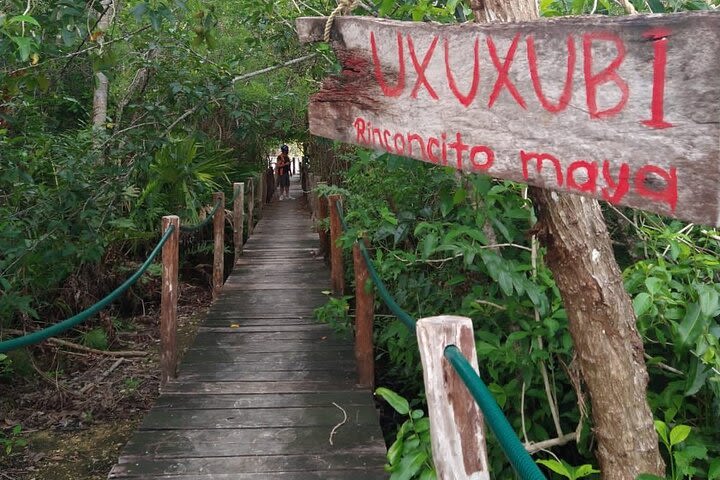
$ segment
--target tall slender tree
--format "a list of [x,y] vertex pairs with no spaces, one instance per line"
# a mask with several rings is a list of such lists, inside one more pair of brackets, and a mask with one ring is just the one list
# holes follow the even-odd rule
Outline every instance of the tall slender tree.
[[[107,118],[109,83],[108,77],[103,71],[99,70],[95,73],[95,82],[93,97],[93,128],[101,128],[106,124]],[[102,10],[94,31],[90,33],[91,38],[100,43],[104,42],[105,34],[109,29],[115,16],[116,10],[118,6],[116,0],[101,0],[101,4]]]

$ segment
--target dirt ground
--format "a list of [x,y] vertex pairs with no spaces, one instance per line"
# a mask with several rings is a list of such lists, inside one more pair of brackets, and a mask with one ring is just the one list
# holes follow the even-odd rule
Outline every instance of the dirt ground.
[[[85,352],[46,342],[35,348],[31,372],[13,376],[12,383],[0,383],[0,480],[104,480],[117,460],[121,450],[158,395],[159,376],[158,357],[158,312],[151,305],[146,314],[123,320],[114,332],[111,350],[148,352],[144,357],[118,357]],[[178,345],[181,352],[189,345],[211,302],[210,289],[183,283],[178,308]]]

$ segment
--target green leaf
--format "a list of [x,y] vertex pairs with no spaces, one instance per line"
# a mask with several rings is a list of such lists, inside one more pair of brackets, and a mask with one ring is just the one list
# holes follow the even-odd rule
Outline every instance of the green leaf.
[[509,273],[503,270],[501,270],[498,275],[498,282],[504,294],[508,296],[512,296],[513,292],[513,286],[512,279]]
[[717,458],[712,460],[709,467],[708,476],[708,480],[716,480],[720,479],[720,458]]
[[594,473],[600,473],[600,470],[594,469],[592,465],[588,464],[584,464],[579,466],[574,469],[574,478],[581,478],[590,475]]
[[678,327],[678,331],[680,338],[680,343],[684,346],[692,346],[704,329],[708,318],[701,314],[701,310],[699,304],[692,302],[694,303],[689,304],[684,318]]
[[376,388],[375,394],[380,396],[386,401],[399,413],[403,415],[407,415],[410,410],[409,405],[407,400],[396,393],[388,389],[383,387]]
[[712,317],[718,308],[720,297],[716,289],[708,285],[696,285],[699,295],[700,309],[703,315],[708,317]]
[[659,420],[655,420],[654,423],[655,429],[663,442],[668,446],[670,446],[670,442],[668,436],[668,430],[667,426],[664,421]]
[[404,457],[403,458],[400,463],[400,469],[391,476],[391,480],[410,480],[420,470],[427,458],[427,453],[424,451],[419,451],[414,454]]
[[662,477],[656,476],[657,475],[644,473],[639,475],[638,475],[635,480],[666,480]]
[[655,277],[650,277],[645,280],[645,284],[648,291],[653,296],[660,292],[664,284],[663,280]]
[[572,478],[572,474],[568,470],[565,465],[553,459],[548,460],[537,460],[536,463],[540,464],[545,466],[554,472],[562,475],[567,478]]
[[434,233],[431,233],[424,237],[422,244],[422,258],[426,259],[430,257],[430,256],[434,251],[437,246],[438,242],[438,235]]
[[467,196],[467,192],[466,190],[462,188],[458,188],[455,192],[453,196],[453,203],[454,205],[458,205],[462,203],[466,198]]
[[678,444],[682,442],[687,438],[691,431],[691,427],[687,425],[677,425],[671,430],[669,439],[670,441],[670,445],[673,446]]
[[390,465],[394,465],[398,463],[401,457],[403,449],[404,443],[402,438],[398,438],[389,448],[386,456]]
[[639,317],[648,311],[652,305],[652,299],[650,295],[645,292],[640,292],[633,300],[633,307],[635,311],[636,316]]
[[20,16],[15,16],[10,18],[7,23],[8,25],[16,23],[28,23],[34,25],[38,27],[42,27],[41,26],[36,19],[31,16],[27,15],[18,15]]

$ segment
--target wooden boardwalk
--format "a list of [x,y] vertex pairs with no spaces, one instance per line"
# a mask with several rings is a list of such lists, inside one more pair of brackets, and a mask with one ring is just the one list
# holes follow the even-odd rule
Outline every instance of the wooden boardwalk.
[[[312,311],[328,299],[322,292],[329,289],[329,276],[324,262],[313,255],[319,244],[308,215],[296,199],[266,205],[263,217],[245,246],[245,254],[237,265],[180,365],[178,379],[169,383],[126,447],[108,478],[158,478],[166,480],[363,479],[388,478],[384,471],[385,447],[371,393],[354,385],[357,377],[351,340],[337,337],[329,327],[313,322]],[[301,193],[295,176],[290,195],[298,198]]]

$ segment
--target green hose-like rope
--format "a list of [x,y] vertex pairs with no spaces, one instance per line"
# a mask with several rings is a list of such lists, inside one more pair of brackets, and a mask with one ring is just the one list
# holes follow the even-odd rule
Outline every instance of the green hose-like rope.
[[140,277],[149,267],[174,230],[174,226],[170,225],[161,238],[146,260],[134,274],[112,292],[95,304],[82,312],[74,316],[56,324],[38,331],[23,336],[0,342],[0,354],[5,352],[40,342],[64,332],[86,320],[93,315],[97,313],[117,298],[136,282]]
[[[414,334],[416,327],[416,320],[401,308],[392,297],[379,276],[370,257],[369,253],[363,242],[358,242],[362,254],[368,269],[368,271],[377,289],[380,296],[387,306],[396,317],[403,322],[408,329]],[[348,231],[348,226],[344,217],[342,205],[340,202],[336,202],[335,206],[337,210],[340,221],[344,231]]]
[[492,394],[459,349],[454,344],[446,347],[444,354],[445,358],[449,361],[468,389],[482,411],[486,422],[497,438],[506,456],[519,476],[524,480],[547,480],[530,456],[506,418],[497,404]]
[[208,214],[205,220],[197,224],[193,225],[181,225],[180,230],[182,232],[187,232],[196,231],[200,230],[206,226],[212,221],[215,214],[220,207],[222,202],[217,201],[214,206],[214,207]]

